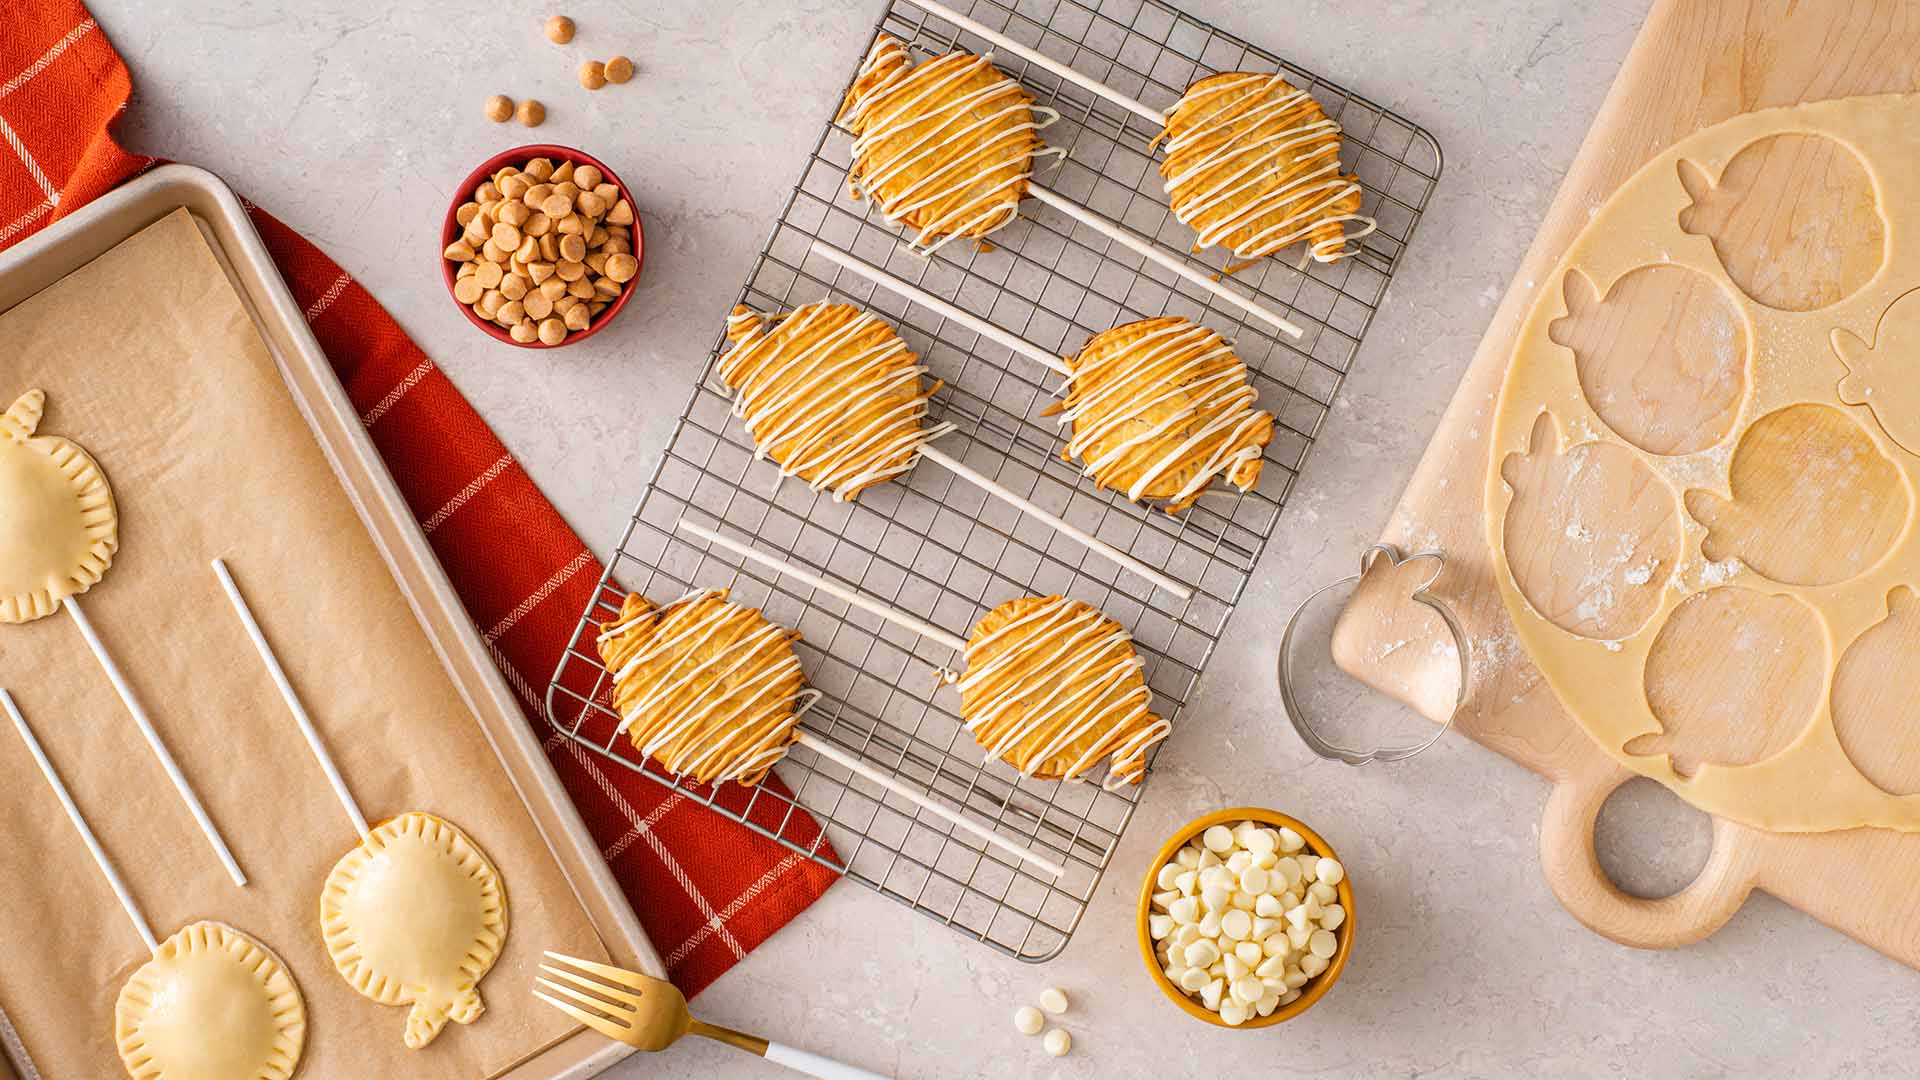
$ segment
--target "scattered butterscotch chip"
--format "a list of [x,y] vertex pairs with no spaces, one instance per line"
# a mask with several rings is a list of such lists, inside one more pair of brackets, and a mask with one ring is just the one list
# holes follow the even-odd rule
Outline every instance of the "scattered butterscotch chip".
[[565,15],[555,15],[548,19],[545,25],[545,34],[550,41],[556,44],[567,44],[574,38],[576,28],[574,21]]
[[546,115],[545,106],[537,100],[528,99],[520,103],[518,110],[519,122],[526,127],[536,127],[543,123]]
[[487,98],[484,104],[484,113],[489,120],[497,123],[504,122],[512,117],[514,113],[514,102],[508,96],[495,94]]
[[604,74],[607,81],[616,84],[624,84],[631,79],[635,71],[633,62],[628,58],[622,55],[617,55],[605,62],[604,69]]
[[590,90],[598,90],[605,86],[607,81],[605,66],[600,60],[587,60],[581,64],[578,70],[578,78],[581,85]]
[[639,271],[639,260],[632,252],[634,211],[619,189],[597,166],[537,158],[520,167],[506,166],[475,187],[472,200],[457,207],[454,217],[461,232],[442,252],[455,266],[454,297],[477,315],[503,328],[516,343],[563,344],[568,334],[588,329],[593,319],[617,300]]

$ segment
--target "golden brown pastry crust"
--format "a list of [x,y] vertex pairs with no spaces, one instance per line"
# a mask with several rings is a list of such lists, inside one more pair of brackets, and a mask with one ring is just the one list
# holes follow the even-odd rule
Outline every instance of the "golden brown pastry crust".
[[1015,219],[1019,202],[1025,195],[1034,155],[1045,148],[1036,132],[1058,116],[1050,110],[1033,109],[1033,100],[1020,84],[995,68],[986,57],[958,51],[917,65],[897,39],[881,34],[845,96],[835,120],[856,135],[849,191],[874,197],[888,220],[921,229],[915,243],[925,246],[931,240],[983,236]]
[[942,383],[923,379],[925,369],[887,321],[850,305],[820,301],[769,319],[739,305],[729,318],[727,333],[734,346],[719,362],[718,373],[734,394],[734,413],[742,417],[759,454],[772,458],[786,475],[798,476],[816,490],[831,489],[836,499],[849,500],[865,488],[905,472],[915,464],[920,446],[950,429],[947,425],[923,427],[927,401]]
[[1184,511],[1219,476],[1246,492],[1257,484],[1262,468],[1262,452],[1273,436],[1274,417],[1254,407],[1256,392],[1248,383],[1245,366],[1217,333],[1183,318],[1170,316],[1122,324],[1092,338],[1069,363],[1071,370],[1066,397],[1050,411],[1063,412],[1072,424],[1072,438],[1062,450],[1062,457],[1082,462],[1094,483],[1137,500],[1165,501],[1167,513]]
[[692,593],[660,609],[638,594],[627,595],[618,620],[604,625],[596,644],[605,665],[614,675],[614,704],[634,745],[672,773],[704,782],[731,779],[748,786],[757,784],[797,737],[797,721],[809,692],[792,645],[800,635],[768,621],[758,609],[728,602],[726,589]]
[[1042,779],[1075,779],[1102,757],[1111,756],[1105,786],[1110,790],[1139,782],[1145,771],[1147,751],[1169,733],[1168,722],[1149,711],[1150,693],[1141,675],[1142,664],[1124,627],[1089,605],[1057,596],[1017,598],[997,606],[976,624],[965,651],[967,672],[959,681],[967,727],[981,746],[1027,776]]
[[1341,138],[1339,125],[1327,117],[1318,102],[1277,75],[1225,71],[1193,83],[1172,110],[1158,140],[1166,141],[1160,169],[1174,214],[1200,234],[1194,250],[1224,245],[1242,260],[1254,260],[1305,239],[1311,259],[1330,263],[1349,255],[1346,221],[1362,222],[1354,237],[1372,231],[1373,222],[1359,216],[1362,195],[1356,177],[1339,171]]

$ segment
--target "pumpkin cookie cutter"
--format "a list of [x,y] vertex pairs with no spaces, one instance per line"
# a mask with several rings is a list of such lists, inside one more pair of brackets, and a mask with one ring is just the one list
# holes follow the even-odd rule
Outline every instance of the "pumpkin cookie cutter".
[[[1296,733],[1317,756],[1355,766],[1371,763],[1401,761],[1414,757],[1434,745],[1451,728],[1468,696],[1470,665],[1468,637],[1461,622],[1448,604],[1428,591],[1444,572],[1445,556],[1440,550],[1425,550],[1405,556],[1392,544],[1377,543],[1362,551],[1359,572],[1321,586],[1301,601],[1288,619],[1279,648],[1277,663],[1277,680],[1284,708]],[[1423,560],[1432,560],[1433,570],[1413,588],[1407,597],[1437,613],[1451,636],[1460,670],[1454,706],[1432,734],[1412,744],[1361,748],[1346,747],[1324,736],[1302,704],[1296,690],[1299,669],[1294,662],[1294,641],[1304,615],[1325,595],[1343,587],[1357,586],[1382,558],[1390,569]]]

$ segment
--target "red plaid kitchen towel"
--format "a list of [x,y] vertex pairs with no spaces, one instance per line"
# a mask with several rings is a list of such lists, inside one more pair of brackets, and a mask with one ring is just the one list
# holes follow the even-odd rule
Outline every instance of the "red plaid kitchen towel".
[[[833,873],[687,799],[687,794],[609,767],[553,732],[544,715],[544,687],[603,569],[456,388],[368,292],[314,246],[251,203],[250,214],[382,455],[573,798],[676,983],[691,997],[817,898],[834,879]],[[17,242],[155,162],[122,151],[107,130],[127,104],[132,85],[128,70],[95,21],[77,0],[15,0],[0,22],[0,195],[0,248]],[[761,800],[766,824],[804,847],[819,837],[818,825],[801,813],[783,821],[776,800]]]

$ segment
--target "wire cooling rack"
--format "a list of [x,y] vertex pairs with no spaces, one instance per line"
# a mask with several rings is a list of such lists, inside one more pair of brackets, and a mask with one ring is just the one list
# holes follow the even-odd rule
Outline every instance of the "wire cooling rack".
[[[995,948],[1033,962],[1057,955],[1076,927],[1139,799],[1139,788],[1109,794],[1096,783],[1033,782],[983,755],[961,724],[956,690],[939,686],[933,670],[958,662],[952,653],[823,593],[673,531],[685,515],[965,636],[989,608],[1019,595],[1061,593],[1094,604],[1132,630],[1158,710],[1180,738],[1184,706],[1252,572],[1442,169],[1439,145],[1412,121],[1155,0],[957,0],[964,14],[1149,104],[1170,107],[1188,84],[1217,70],[1283,71],[1345,126],[1344,162],[1365,187],[1363,209],[1380,222],[1355,258],[1301,269],[1269,257],[1229,279],[1306,329],[1293,341],[1062,215],[1032,204],[985,249],[953,242],[928,259],[909,252],[900,232],[847,191],[850,135],[828,122],[738,300],[768,313],[831,297],[885,314],[945,385],[931,403],[931,419],[957,425],[940,447],[1010,489],[1195,588],[1182,602],[928,463],[845,504],[778,477],[731,412],[712,367],[726,344],[723,332],[554,676],[547,698],[551,722],[582,747],[708,804],[794,850]],[[807,730],[1067,867],[1054,880],[798,745],[776,769],[790,790],[698,787],[666,773],[617,734],[608,675],[594,651],[595,623],[613,620],[629,587],[663,604],[692,589],[720,587],[803,634],[799,656],[822,700],[802,721]],[[808,252],[819,238],[1048,349],[1071,355],[1092,335],[1133,319],[1179,313],[1232,339],[1277,427],[1255,491],[1207,495],[1177,519],[1093,488],[1060,454],[1049,372]],[[994,61],[1062,117],[1042,134],[1068,155],[1041,180],[1057,191],[1183,253],[1193,234],[1169,213],[1149,145],[1152,125],[1040,67],[1001,53]],[[906,0],[892,0],[873,29],[903,40],[921,61],[957,49],[994,50]],[[817,840],[789,828],[800,811],[825,826]],[[1223,265],[1218,251],[1190,259],[1209,274]],[[849,45],[849,78],[873,39]]]

